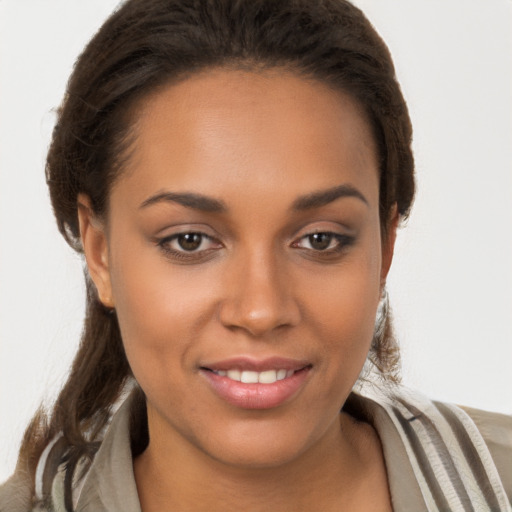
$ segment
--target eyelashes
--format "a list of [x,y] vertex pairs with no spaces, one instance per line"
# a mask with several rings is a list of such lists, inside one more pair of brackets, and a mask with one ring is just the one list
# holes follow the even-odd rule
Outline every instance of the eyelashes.
[[322,253],[338,253],[350,245],[354,242],[354,237],[327,231],[320,231],[302,236],[298,241],[293,243],[291,247],[295,247]]
[[[223,243],[208,234],[198,231],[187,231],[168,236],[157,240],[156,244],[166,257],[177,262],[199,263],[209,260],[220,249],[224,248]],[[309,258],[316,258],[320,260],[330,260],[339,256],[355,243],[355,237],[326,230],[308,233],[294,240],[289,246],[302,252]]]
[[212,252],[222,248],[224,246],[212,237],[204,233],[196,231],[179,233],[157,240],[158,247],[162,250],[167,257],[185,261],[199,260],[212,255]]

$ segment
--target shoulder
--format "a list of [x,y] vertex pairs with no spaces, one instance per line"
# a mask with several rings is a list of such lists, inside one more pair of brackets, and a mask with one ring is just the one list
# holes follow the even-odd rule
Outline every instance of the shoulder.
[[498,471],[510,501],[512,502],[512,415],[509,415],[485,411],[462,406],[461,409],[465,411],[477,427],[487,446]]
[[[130,488],[132,494],[125,492],[132,471],[131,456],[141,450],[146,441],[143,421],[134,421],[142,415],[139,394],[132,392],[122,397],[116,407],[112,409],[110,418],[100,433],[79,450],[68,444],[62,433],[58,434],[47,444],[39,457],[34,476],[17,468],[14,474],[4,483],[0,485],[0,512],[36,512],[74,510],[127,510],[121,507],[98,508],[94,503],[100,503],[115,493],[110,483],[115,476],[121,483],[117,489],[123,489],[122,496],[136,497],[135,482]],[[132,435],[139,437],[132,444]],[[119,473],[124,473],[124,479],[119,478]]]
[[378,413],[373,417],[379,421],[375,425],[380,435],[385,453],[390,454],[389,461],[396,461],[395,452],[402,451],[398,466],[410,468],[425,500],[443,510],[465,510],[468,503],[478,505],[477,510],[509,510],[512,499],[511,473],[512,469],[512,418],[500,414],[466,409],[450,404],[431,400],[420,393],[399,386],[394,388],[372,390],[370,398],[380,407],[372,407]]
[[63,436],[59,434],[47,444],[39,459],[34,476],[23,468],[17,467],[14,473],[5,483],[0,486],[0,512],[39,512],[59,510],[67,510],[64,492],[64,483],[69,467],[69,462],[66,458],[67,448]]
[[17,470],[9,479],[0,485],[0,512],[27,512],[31,509],[32,495],[32,488],[30,476],[24,471]]
[[[406,391],[398,394],[398,400],[413,416],[409,417],[409,422],[417,419],[422,426],[416,431],[419,439],[423,438],[423,445],[434,444],[436,454],[448,470],[447,475],[450,480],[460,480],[460,488],[475,489],[473,500],[479,495],[484,499],[492,510],[507,510],[505,502],[512,503],[512,416],[474,409],[428,399],[420,394]],[[459,474],[458,478],[454,479],[455,472]]]

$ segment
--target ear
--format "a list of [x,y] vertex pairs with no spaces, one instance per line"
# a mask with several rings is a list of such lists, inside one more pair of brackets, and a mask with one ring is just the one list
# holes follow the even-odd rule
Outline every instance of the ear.
[[390,269],[393,258],[395,244],[399,220],[399,216],[397,204],[395,202],[390,210],[387,222],[387,232],[386,237],[382,242],[382,255],[381,278],[381,289],[383,289],[385,285],[388,273]]
[[91,206],[90,198],[84,194],[79,194],[77,202],[78,204],[78,214],[81,240],[89,273],[96,287],[99,299],[104,306],[110,309],[114,308],[114,302],[112,296],[112,292],[109,265],[109,257],[107,239],[104,225],[95,215]]

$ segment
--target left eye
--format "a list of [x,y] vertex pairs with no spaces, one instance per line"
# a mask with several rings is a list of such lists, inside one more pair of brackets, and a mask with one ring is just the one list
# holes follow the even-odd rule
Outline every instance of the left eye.
[[297,247],[317,251],[324,251],[335,250],[345,245],[344,241],[348,242],[348,237],[330,232],[317,232],[304,236],[294,245]]

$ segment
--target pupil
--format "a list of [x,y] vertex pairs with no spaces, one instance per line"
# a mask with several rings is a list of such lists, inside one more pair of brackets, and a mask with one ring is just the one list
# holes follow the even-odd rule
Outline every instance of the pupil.
[[181,248],[187,251],[192,251],[197,249],[201,245],[202,239],[202,235],[198,233],[187,233],[179,236],[178,238],[178,242]]
[[327,233],[316,233],[309,236],[309,240],[311,245],[314,249],[320,250],[324,250],[328,248],[330,244],[332,239],[332,235]]

